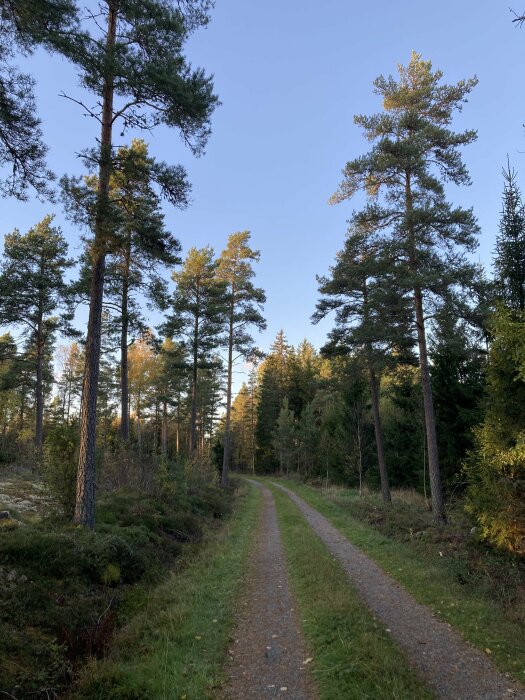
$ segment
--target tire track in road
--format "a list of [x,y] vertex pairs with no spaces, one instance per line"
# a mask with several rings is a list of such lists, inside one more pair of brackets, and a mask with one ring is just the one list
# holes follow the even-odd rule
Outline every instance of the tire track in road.
[[270,491],[256,482],[251,482],[263,491],[264,506],[262,516],[245,583],[244,594],[240,601],[237,621],[230,653],[231,658],[228,670],[228,681],[224,689],[224,696],[230,700],[265,700],[273,698],[282,698],[288,700],[314,700],[317,696],[312,680],[305,665],[307,654],[296,616],[287,578],[286,565],[278,526],[274,500]]

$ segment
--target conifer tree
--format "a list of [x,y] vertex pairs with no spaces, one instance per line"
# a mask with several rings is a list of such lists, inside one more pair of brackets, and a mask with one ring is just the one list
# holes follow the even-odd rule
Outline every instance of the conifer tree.
[[331,269],[331,276],[319,278],[319,290],[322,295],[313,318],[315,323],[332,311],[336,310],[336,327],[329,335],[329,342],[324,349],[324,353],[337,353],[362,352],[368,373],[378,461],[383,501],[388,504],[391,500],[379,405],[379,392],[380,372],[388,361],[388,355],[394,348],[399,351],[410,345],[411,327],[406,301],[396,287],[393,278],[393,263],[388,254],[389,250],[379,236],[375,238],[369,230],[355,226],[348,234],[343,251],[338,254],[336,264]]
[[502,209],[499,227],[499,233],[496,237],[496,246],[494,260],[497,288],[499,295],[510,310],[525,311],[525,208],[517,182],[517,175],[508,162],[507,169],[503,169],[504,184]]
[[42,449],[43,439],[44,381],[46,349],[54,332],[60,327],[60,320],[54,315],[62,301],[66,287],[63,277],[66,269],[72,265],[72,261],[67,258],[67,244],[59,228],[52,225],[53,217],[48,215],[41,222],[24,234],[16,230],[6,236],[0,279],[0,325],[16,325],[21,328],[27,341],[34,349],[35,392],[36,412],[35,443],[38,450]]
[[[118,334],[120,351],[121,416],[120,430],[123,443],[129,442],[128,348],[133,336],[138,337],[148,329],[136,297],[139,293],[146,298],[149,306],[164,309],[167,304],[167,285],[160,273],[160,268],[179,263],[180,244],[165,228],[161,205],[161,196],[174,206],[183,208],[187,205],[189,186],[184,169],[180,166],[173,167],[157,161],[149,155],[146,143],[139,139],[133,139],[131,145],[117,149],[110,178],[109,195],[114,221],[114,227],[107,254],[104,307],[111,315],[110,330]],[[64,197],[70,204],[74,219],[92,228],[96,211],[97,176],[93,175],[86,178],[62,178]],[[91,269],[89,258],[85,256],[77,288],[78,293],[83,297],[89,294]]]
[[256,428],[256,440],[258,455],[258,462],[264,470],[275,469],[275,461],[272,443],[274,428],[279,415],[283,400],[287,394],[289,386],[288,368],[291,348],[287,341],[283,330],[279,330],[267,356],[259,367],[259,379]]
[[477,82],[475,78],[452,85],[441,84],[442,71],[433,71],[430,63],[414,52],[408,66],[399,66],[399,79],[380,77],[374,83],[376,93],[382,97],[384,112],[376,115],[355,117],[355,122],[362,127],[373,148],[367,154],[347,163],[343,171],[344,179],[331,201],[338,202],[353,196],[358,190],[365,190],[370,202],[358,219],[373,231],[384,230],[389,232],[393,259],[399,260],[398,287],[412,294],[422,383],[433,513],[436,524],[446,522],[440,473],[426,334],[426,320],[437,298],[446,297],[450,300],[463,289],[471,284],[475,274],[475,267],[467,262],[464,252],[475,250],[478,228],[472,211],[452,206],[446,199],[444,184],[466,185],[471,181],[458,149],[475,141],[476,133],[470,129],[457,134],[450,127],[454,113],[461,109],[468,95]]
[[251,325],[262,331],[267,325],[260,311],[266,299],[262,289],[254,287],[252,280],[254,273],[250,262],[259,260],[259,252],[249,248],[250,232],[245,231],[230,234],[226,248],[222,253],[218,261],[217,277],[224,285],[224,300],[227,329],[227,375],[224,450],[221,484],[223,487],[227,486],[230,463],[230,429],[233,369],[234,361],[240,357],[247,358],[255,352],[254,342],[249,330]]
[[34,93],[34,81],[30,75],[21,72],[12,64],[16,50],[26,54],[31,53],[40,44],[50,50],[62,50],[65,37],[77,27],[77,8],[74,0],[3,0],[0,5],[0,166],[7,166],[9,175],[0,182],[0,195],[16,197],[21,200],[27,199],[29,187],[41,196],[50,196],[51,190],[49,185],[54,175],[46,168],[45,158],[47,150],[37,114]]
[[216,275],[216,263],[213,250],[210,246],[200,249],[192,248],[188,253],[181,270],[173,273],[172,277],[176,284],[176,288],[172,302],[172,314],[165,327],[169,335],[181,336],[181,343],[187,352],[190,364],[191,382],[190,457],[197,449],[198,371],[202,368],[207,368],[213,365],[212,355],[221,343],[221,334],[224,322],[224,305],[223,300],[224,288],[218,281]]
[[[64,51],[78,67],[82,84],[98,98],[101,111],[95,112],[82,101],[75,98],[89,114],[101,123],[100,147],[92,154],[98,165],[98,179],[94,233],[89,252],[91,261],[90,305],[86,343],[86,360],[83,389],[75,522],[94,527],[94,492],[96,429],[96,408],[100,353],[106,256],[111,242],[114,224],[110,202],[110,180],[114,162],[113,141],[113,128],[118,121],[122,129],[150,129],[160,124],[178,129],[184,141],[195,154],[201,153],[208,137],[210,116],[218,100],[213,94],[211,81],[201,69],[193,70],[182,53],[185,41],[193,30],[207,23],[207,10],[210,4],[204,0],[191,0],[178,4],[163,0],[103,0],[98,17],[92,17],[94,29],[91,34],[85,25]],[[100,35],[101,16],[105,16],[105,26],[102,39]]]
[[285,473],[288,475],[295,450],[295,434],[296,432],[294,414],[289,407],[288,397],[285,397],[277,419],[273,434],[273,447],[278,457],[281,474]]

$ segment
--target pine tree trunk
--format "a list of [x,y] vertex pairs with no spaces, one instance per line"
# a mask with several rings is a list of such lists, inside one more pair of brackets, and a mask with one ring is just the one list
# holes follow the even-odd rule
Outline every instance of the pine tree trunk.
[[43,443],[43,414],[44,410],[43,391],[43,375],[44,353],[44,344],[42,324],[42,318],[40,317],[38,323],[36,343],[36,412],[35,443],[37,451],[41,455]]
[[[444,506],[438,454],[436,430],[431,385],[426,338],[421,287],[414,287],[414,300],[419,354],[419,358],[422,386],[426,434],[427,438],[428,464],[433,516],[435,523],[441,525],[447,522]],[[413,218],[413,197],[411,187],[411,174],[407,171],[405,186],[406,217],[408,225],[409,262],[411,274],[417,274],[418,266]]]
[[129,263],[129,251],[127,251],[125,265],[122,293],[122,319],[120,349],[120,373],[121,395],[121,419],[120,426],[121,438],[124,443],[129,444],[130,437],[129,414],[129,390],[128,367],[128,330],[129,326],[128,307],[128,285]]
[[190,430],[190,458],[194,455],[197,449],[197,401],[198,363],[199,319],[196,315],[194,323],[193,354],[192,380],[191,395],[191,407]]
[[416,288],[414,294],[419,353],[426,430],[428,458],[428,465],[433,517],[436,524],[446,524],[447,521],[444,506],[440,473],[434,411],[428,357],[421,290]]
[[389,485],[387,468],[385,456],[382,427],[380,414],[378,384],[374,369],[370,366],[369,371],[369,376],[371,399],[372,404],[377,456],[379,467],[382,495],[383,500],[386,504],[391,502],[391,497]]
[[228,486],[228,476],[230,463],[231,443],[231,410],[232,388],[233,354],[234,308],[234,291],[233,289],[230,310],[228,345],[227,385],[226,408],[223,463],[221,481],[221,486],[224,488]]
[[96,441],[96,414],[99,373],[105,265],[105,257],[107,242],[107,223],[109,199],[109,184],[112,156],[111,150],[114,82],[113,56],[115,48],[118,8],[118,3],[110,3],[108,9],[106,44],[106,62],[102,100],[102,121],[95,233],[91,254],[92,262],[92,272],[90,292],[90,304],[85,351],[85,362],[81,408],[79,460],[77,475],[76,501],[74,519],[77,523],[93,529],[95,522],[95,463]]
[[167,402],[165,399],[163,402],[162,417],[161,440],[161,452],[162,456],[166,457],[168,450],[168,419]]

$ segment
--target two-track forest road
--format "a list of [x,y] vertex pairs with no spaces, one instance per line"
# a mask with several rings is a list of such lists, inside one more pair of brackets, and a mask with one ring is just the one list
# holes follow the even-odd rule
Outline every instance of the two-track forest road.
[[410,664],[416,669],[438,698],[445,700],[499,700],[511,698],[517,700],[525,700],[525,689],[495,668],[487,655],[469,645],[450,625],[437,620],[429,608],[420,604],[396,582],[349,541],[323,516],[294,493],[281,485],[272,482],[272,486],[279,488],[294,502],[309,525],[344,569],[352,586],[357,590],[366,604],[381,624],[385,626],[395,642],[403,651]]

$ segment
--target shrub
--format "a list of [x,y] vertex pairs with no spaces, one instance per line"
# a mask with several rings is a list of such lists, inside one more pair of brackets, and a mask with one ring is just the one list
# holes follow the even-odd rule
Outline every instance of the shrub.
[[74,511],[76,486],[78,439],[78,426],[62,424],[51,429],[47,435],[44,447],[43,478],[51,493],[57,500],[67,517],[72,516]]

